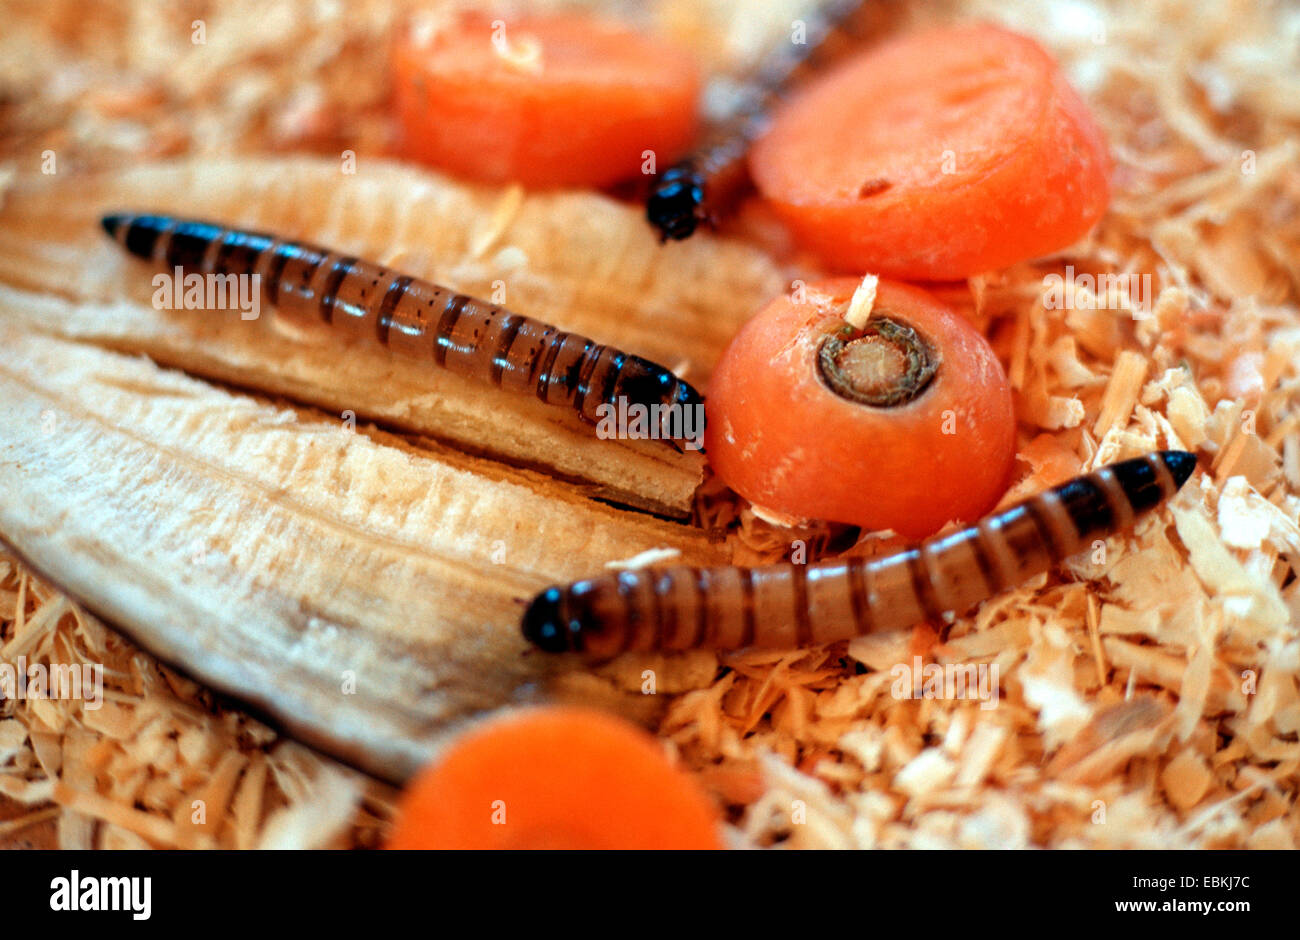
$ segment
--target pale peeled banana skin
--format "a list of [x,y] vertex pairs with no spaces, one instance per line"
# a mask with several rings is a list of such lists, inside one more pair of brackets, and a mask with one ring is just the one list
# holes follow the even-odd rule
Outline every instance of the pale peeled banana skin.
[[348,430],[339,423],[219,389],[145,360],[42,334],[0,319],[0,401],[0,534],[32,565],[158,656],[256,708],[307,742],[387,780],[402,781],[458,730],[502,706],[550,698],[557,675],[542,657],[528,654],[518,631],[519,601],[544,584],[600,569],[606,561],[655,548],[673,547],[687,563],[716,561],[722,552],[696,531],[572,496],[558,483],[463,456],[425,454],[396,441]]

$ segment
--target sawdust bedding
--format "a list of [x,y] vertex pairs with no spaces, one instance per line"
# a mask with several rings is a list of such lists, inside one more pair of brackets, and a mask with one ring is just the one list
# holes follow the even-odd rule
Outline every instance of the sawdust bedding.
[[[1162,447],[1196,450],[1202,469],[1166,511],[956,622],[944,643],[930,627],[811,650],[658,658],[661,739],[728,809],[728,837],[736,847],[1295,847],[1300,838],[1300,581],[1300,11],[1282,4],[1162,2],[1137,5],[1010,1],[895,9],[897,22],[983,15],[1036,35],[1059,55],[1108,131],[1117,167],[1113,208],[1090,238],[1059,255],[940,288],[991,335],[1015,387],[1021,434],[1020,476],[1007,501],[1105,463]],[[0,702],[0,842],[67,846],[366,846],[380,843],[395,792],[285,739],[108,631],[10,558],[0,556],[0,662],[105,663],[103,708],[92,712],[73,701]],[[211,39],[202,55],[148,4],[63,2],[9,4],[0,52],[4,179],[26,174],[47,148],[76,170],[165,155],[384,148],[382,42],[405,11],[400,3],[348,4],[331,3],[183,3],[174,21],[208,20]],[[697,502],[703,524],[728,528],[737,562],[774,561],[805,545],[811,556],[889,551],[893,538],[823,527],[793,531],[764,520],[721,488],[707,483]],[[773,3],[767,24],[740,4],[667,0],[636,12],[695,45],[715,70],[736,69],[800,6]],[[930,663],[996,664],[1002,677],[996,709],[973,702],[891,696],[892,666],[920,656]],[[1061,304],[1044,279],[1070,265],[1080,272],[1150,274],[1150,295],[1098,297],[1076,281]],[[758,207],[747,206],[726,233],[765,247],[792,270],[805,270]],[[601,667],[604,678],[635,690],[645,658]]]

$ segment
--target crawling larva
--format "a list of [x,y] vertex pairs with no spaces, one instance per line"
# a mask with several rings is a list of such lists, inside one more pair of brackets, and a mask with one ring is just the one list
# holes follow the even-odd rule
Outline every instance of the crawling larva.
[[519,393],[531,393],[547,404],[570,408],[587,424],[599,423],[601,404],[642,405],[659,418],[659,439],[680,442],[703,423],[681,419],[683,409],[702,407],[702,398],[694,388],[658,364],[497,306],[364,260],[311,244],[205,222],[160,215],[114,214],[102,218],[103,229],[130,253],[156,263],[207,274],[259,275],[263,301],[290,316],[320,319],[347,335],[375,341],[398,354],[418,358],[467,377]]
[[728,209],[744,189],[748,178],[745,162],[750,145],[764,131],[772,104],[807,74],[825,67],[861,40],[866,18],[858,14],[868,5],[858,0],[838,0],[818,15],[810,18],[801,44],[783,43],[742,91],[742,102],[728,119],[707,132],[697,149],[654,179],[646,200],[646,218],[659,233],[662,241],[688,238],[702,222],[711,221]]
[[629,650],[737,649],[749,647],[790,648],[838,641],[865,634],[902,629],[924,620],[939,621],[945,612],[963,613],[984,599],[1020,583],[1086,547],[1091,539],[1128,528],[1136,518],[1174,495],[1195,469],[1195,455],[1180,451],[1163,451],[1111,465],[1057,486],[961,530],[924,541],[919,546],[873,560],[834,560],[810,565],[778,564],[762,567],[671,568],[626,571],[544,591],[533,600],[522,619],[525,638],[547,652],[579,651],[601,660]]

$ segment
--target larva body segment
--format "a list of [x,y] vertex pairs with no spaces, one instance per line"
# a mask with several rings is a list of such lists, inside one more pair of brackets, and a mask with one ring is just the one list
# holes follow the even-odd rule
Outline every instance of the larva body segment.
[[878,559],[833,560],[810,565],[780,564],[756,568],[669,568],[627,571],[549,589],[536,597],[523,618],[524,635],[547,652],[579,651],[601,660],[626,651],[795,647],[833,642],[865,634],[903,629],[924,620],[937,621],[947,612],[963,613],[985,599],[1022,582],[1090,545],[1093,539],[1126,529],[1140,516],[1174,495],[1195,469],[1195,456],[1181,451],[1163,451],[1108,466],[1051,489],[953,533],[934,537],[912,548]]
[[808,20],[801,42],[783,43],[742,91],[742,102],[728,119],[708,131],[694,151],[658,176],[652,184],[646,200],[647,219],[658,232],[662,241],[688,238],[701,222],[710,221],[730,207],[739,197],[748,182],[746,160],[749,148],[767,126],[769,112],[778,99],[810,73],[826,67],[863,38],[866,17],[857,15],[868,5],[859,0],[839,0]]
[[396,354],[421,359],[464,376],[574,410],[585,423],[597,424],[603,404],[643,405],[659,418],[659,438],[680,441],[692,427],[702,431],[702,421],[682,420],[682,409],[703,407],[700,393],[663,366],[500,307],[365,260],[311,244],[205,222],[160,215],[116,214],[102,218],[104,230],[131,254],[167,267],[208,275],[259,276],[262,301],[290,319],[323,321],[348,336],[386,346]]

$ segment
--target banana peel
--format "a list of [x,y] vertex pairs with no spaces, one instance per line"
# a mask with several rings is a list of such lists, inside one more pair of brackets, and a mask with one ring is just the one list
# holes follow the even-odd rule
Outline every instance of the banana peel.
[[424,450],[377,429],[353,428],[325,415],[222,388],[136,356],[40,332],[7,313],[0,323],[0,534],[34,569],[155,654],[264,713],[295,736],[380,777],[400,783],[464,726],[507,704],[577,698],[634,714],[648,706],[529,651],[516,626],[523,601],[543,585],[599,571],[608,561],[667,547],[688,563],[717,563],[726,553],[697,530],[596,502],[545,476],[447,450]]

